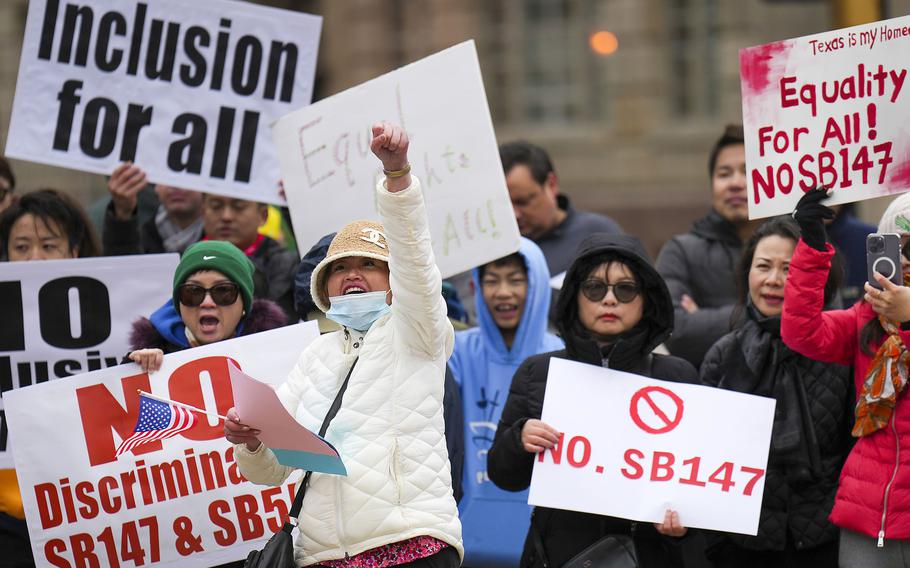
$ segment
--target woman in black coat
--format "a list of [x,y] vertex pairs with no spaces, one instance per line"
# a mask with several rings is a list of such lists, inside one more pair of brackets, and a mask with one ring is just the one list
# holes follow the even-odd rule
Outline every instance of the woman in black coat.
[[[740,291],[739,327],[716,342],[708,352],[701,368],[701,378],[705,384],[730,390],[775,398],[776,406],[766,478],[757,536],[713,532],[708,537],[708,554],[717,568],[815,568],[836,568],[838,561],[838,528],[827,519],[832,507],[840,471],[849,450],[854,398],[849,368],[811,360],[789,349],[780,337],[781,316],[789,264],[799,238],[799,230],[789,217],[772,219],[758,228],[746,245],[738,274]],[[824,299],[830,303],[838,287],[837,278],[828,278]]]
[[[683,359],[650,353],[671,334],[673,326],[673,306],[665,283],[649,261],[641,244],[634,236],[595,234],[583,241],[574,262],[567,272],[557,304],[557,325],[567,349],[529,357],[516,371],[488,459],[488,474],[495,484],[506,490],[518,491],[529,487],[535,454],[555,445],[558,434],[556,429],[540,421],[550,358],[558,357],[670,381],[694,383],[698,380],[696,369]],[[686,533],[676,513],[669,512],[663,523],[654,525],[600,515],[536,507],[521,561],[521,567],[561,566],[605,535],[631,535],[641,568],[677,566],[681,563],[677,539]]]

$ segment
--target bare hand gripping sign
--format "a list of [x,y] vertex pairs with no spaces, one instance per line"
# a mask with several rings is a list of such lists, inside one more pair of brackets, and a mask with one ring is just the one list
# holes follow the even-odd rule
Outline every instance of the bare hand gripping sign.
[[745,49],[740,52],[743,113],[749,182],[749,210],[751,219],[791,212],[803,192],[818,186],[834,188],[832,204],[856,201],[910,190],[910,85],[907,81],[910,58],[910,16]]
[[278,204],[278,169],[268,125],[279,116],[310,102],[321,19],[313,16],[225,0],[197,0],[190,3],[171,0],[148,2],[116,0],[31,1],[6,155],[99,173],[110,173],[119,162],[134,161],[146,169],[152,181]]

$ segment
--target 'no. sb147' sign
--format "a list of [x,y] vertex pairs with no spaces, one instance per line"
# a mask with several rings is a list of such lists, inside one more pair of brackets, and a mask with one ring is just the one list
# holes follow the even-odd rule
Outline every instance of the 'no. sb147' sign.
[[713,529],[753,535],[757,533],[775,404],[775,400],[708,387],[656,380],[618,371],[554,358],[550,362],[542,420],[562,432],[559,445],[538,455],[534,468],[529,497],[530,504],[653,522],[662,522],[667,507],[679,512],[681,522],[687,527]]

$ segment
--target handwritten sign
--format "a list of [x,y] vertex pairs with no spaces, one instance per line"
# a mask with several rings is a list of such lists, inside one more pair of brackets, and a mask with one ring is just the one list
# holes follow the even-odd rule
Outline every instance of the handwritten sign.
[[[180,258],[175,254],[0,263],[0,314],[4,315],[0,329],[0,393],[31,385],[117,365],[129,350],[129,338],[132,322],[139,317],[147,317],[170,298],[173,273]],[[13,458],[9,450],[5,402],[0,399],[0,468],[12,468]]]
[[146,170],[150,181],[280,205],[278,168],[269,128],[272,120],[311,101],[321,17],[227,0],[146,0],[31,0],[29,9],[6,151],[6,156],[108,175],[120,162],[133,161]]
[[161,370],[147,375],[132,363],[5,393],[9,422],[16,443],[13,452],[33,550],[38,565],[71,566],[112,566],[156,564],[203,567],[243,558],[282,526],[294,497],[295,477],[276,487],[256,486],[242,477],[234,460],[233,447],[223,437],[223,421],[199,414],[196,425],[172,438],[140,445],[117,458],[116,447],[134,432],[139,410],[138,389],[221,415],[234,405],[229,368],[231,360],[260,377],[283,383],[304,347],[319,334],[315,322],[309,322],[165,355]]
[[831,204],[846,203],[910,190],[910,82],[908,78],[910,55],[910,16],[743,49],[740,58],[750,219],[792,212],[800,196],[817,185],[834,188]]
[[290,114],[277,122],[274,133],[295,231],[304,251],[322,237],[357,219],[378,219],[374,195],[376,182],[383,177],[381,164],[370,151],[371,125],[382,119],[404,126],[410,137],[409,157],[413,172],[422,181],[436,260],[444,278],[519,250],[519,234],[508,195],[473,42],[465,42]]
[[684,526],[756,535],[758,526],[773,420],[775,400],[702,386],[667,382],[555,358],[550,363],[542,420],[562,432],[558,446],[540,453],[535,462],[529,496],[530,504],[652,522],[662,522],[667,507],[678,511]]

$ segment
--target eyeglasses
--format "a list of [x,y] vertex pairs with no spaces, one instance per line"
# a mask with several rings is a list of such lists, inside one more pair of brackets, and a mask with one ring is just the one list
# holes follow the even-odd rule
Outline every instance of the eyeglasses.
[[239,286],[234,283],[220,283],[210,288],[206,288],[192,284],[183,284],[178,289],[178,299],[181,304],[190,307],[198,307],[204,301],[206,294],[210,295],[214,303],[219,306],[228,306],[234,304],[238,298],[239,292]]
[[638,295],[640,291],[638,286],[634,283],[630,282],[622,282],[615,284],[608,284],[600,280],[587,280],[582,283],[580,288],[585,297],[592,302],[600,302],[612,287],[614,296],[619,302],[624,303],[632,302]]

